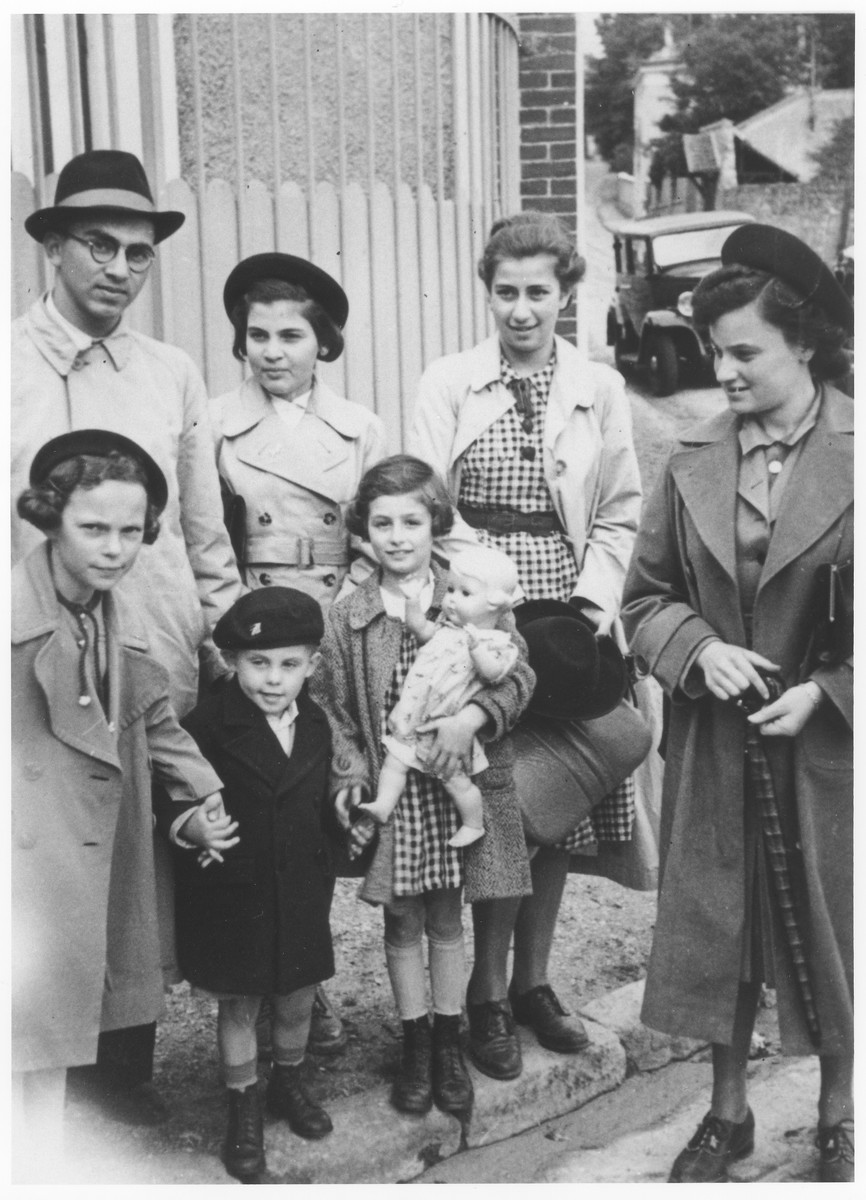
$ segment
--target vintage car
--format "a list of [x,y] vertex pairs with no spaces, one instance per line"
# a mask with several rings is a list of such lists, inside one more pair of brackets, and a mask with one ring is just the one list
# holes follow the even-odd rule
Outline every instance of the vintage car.
[[720,266],[721,246],[732,231],[755,218],[744,212],[719,210],[668,215],[625,222],[613,229],[616,266],[616,294],[607,316],[607,344],[613,346],[617,368],[625,372],[636,369],[648,373],[651,388],[656,396],[671,395],[688,377],[697,382],[712,382],[710,350],[691,321],[691,293],[701,277]]

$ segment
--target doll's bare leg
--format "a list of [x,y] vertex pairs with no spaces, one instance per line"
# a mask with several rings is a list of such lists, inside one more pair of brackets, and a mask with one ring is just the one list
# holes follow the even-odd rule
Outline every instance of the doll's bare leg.
[[389,752],[386,756],[380,772],[377,794],[375,800],[357,806],[370,816],[378,823],[385,824],[394,812],[405,788],[408,769],[396,756]]
[[445,789],[454,802],[463,824],[449,841],[449,845],[457,847],[465,847],[484,836],[482,794],[477,786],[467,774],[458,773],[442,783]]

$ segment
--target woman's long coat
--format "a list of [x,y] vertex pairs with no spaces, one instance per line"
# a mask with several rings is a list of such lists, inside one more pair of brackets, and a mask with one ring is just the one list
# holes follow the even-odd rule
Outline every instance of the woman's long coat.
[[[625,589],[623,619],[633,647],[672,698],[664,783],[659,907],[642,1017],[654,1029],[730,1043],[741,964],[745,912],[744,781],[744,719],[738,708],[707,693],[699,670],[684,673],[697,646],[711,633],[732,644],[746,645],[736,574],[735,517],[739,452],[736,419],[728,412],[699,427],[676,445],[661,482],[646,510]],[[764,740],[778,796],[793,799],[801,861],[794,864],[806,901],[802,908],[822,1036],[821,1053],[847,1054],[852,1047],[852,663],[804,672],[803,664],[815,619],[815,577],[818,566],[853,557],[853,403],[833,388],[825,388],[820,414],[788,482],[754,602],[752,648],[780,666],[786,686],[814,678],[826,696],[797,738],[768,737]],[[777,939],[775,970],[783,1048],[790,1053],[811,1053],[782,939]]]
[[230,494],[244,497],[246,511],[244,564],[276,564],[246,572],[246,582],[252,588],[274,584],[295,587],[314,597],[326,610],[338,594],[350,564],[350,536],[345,525],[345,509],[354,498],[363,473],[386,455],[386,440],[381,419],[362,405],[343,399],[317,379],[306,412],[296,427],[290,430],[275,411],[270,399],[255,379],[248,379],[238,388],[210,402],[210,415],[219,473]]
[[[332,792],[358,784],[374,797],[381,763],[381,723],[387,693],[400,652],[402,622],[384,612],[377,572],[331,608],[326,624],[322,663],[312,679],[313,693],[327,713],[333,735]],[[523,830],[513,780],[514,753],[510,740],[504,736],[514,725],[530,700],[536,677],[528,666],[524,641],[516,632],[513,617],[506,613],[498,627],[509,631],[521,652],[515,669],[501,683],[485,687],[472,701],[488,714],[490,728],[481,732],[490,767],[475,779],[483,795],[485,836],[464,851],[465,894],[467,902],[528,894],[532,890]],[[371,903],[388,903],[392,897],[393,851],[393,825],[387,825],[379,829],[377,846],[360,894]],[[444,570],[434,563],[434,605],[441,605],[448,579]]]
[[216,992],[262,995],[285,995],[334,975],[334,963],[328,916],[334,880],[330,851],[324,826],[331,738],[325,716],[304,690],[299,697],[292,756],[286,757],[264,714],[245,696],[234,678],[206,697],[183,722],[222,779],[224,809],[238,822],[239,844],[224,853],[224,862],[200,868],[192,851],[179,852],[176,901],[178,953],[182,973],[193,983]]
[[[556,363],[549,395],[544,432],[543,470],[554,507],[568,535],[580,574],[575,591],[613,618],[618,614],[623,584],[634,541],[641,505],[640,477],[632,438],[630,409],[621,375],[605,365],[592,362],[563,339],[556,337]],[[514,404],[514,396],[500,381],[500,343],[495,335],[467,351],[439,359],[428,368],[420,382],[409,448],[443,474],[455,503],[459,493],[462,457],[477,438]]]
[[98,1032],[151,1022],[163,1011],[163,991],[154,878],[151,773],[165,786],[173,801],[188,806],[220,789],[220,780],[178,725],[167,700],[168,674],[146,653],[148,644],[139,621],[110,592],[103,601],[109,647],[110,725],[95,700],[90,707],[79,706],[79,651],[74,633],[61,615],[44,542],[14,570],[12,580],[12,803],[13,1071],[55,1068],[95,1062]]

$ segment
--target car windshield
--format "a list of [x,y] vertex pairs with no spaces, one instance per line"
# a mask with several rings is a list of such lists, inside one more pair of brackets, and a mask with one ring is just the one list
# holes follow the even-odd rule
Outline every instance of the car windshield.
[[719,227],[690,230],[656,236],[653,242],[653,256],[656,267],[662,269],[677,265],[711,259],[720,259],[722,244],[738,225],[727,225]]

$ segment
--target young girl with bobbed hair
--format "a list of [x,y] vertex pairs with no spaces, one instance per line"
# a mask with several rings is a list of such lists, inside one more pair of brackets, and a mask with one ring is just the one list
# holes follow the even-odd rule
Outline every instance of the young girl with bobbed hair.
[[164,1005],[153,857],[151,777],[166,789],[165,830],[216,858],[237,841],[222,805],[219,779],[178,724],[168,701],[168,674],[149,655],[139,620],[111,593],[133,565],[142,544],[154,542],[167,496],[166,480],[156,463],[132,440],[103,430],[82,430],[56,437],[37,453],[30,471],[30,486],[18,499],[18,514],[47,535],[12,574],[12,935],[13,1181],[62,1180],[62,1130],[66,1068],[96,1062],[98,1034],[155,1021]]
[[[518,662],[500,683],[484,686],[464,708],[423,727],[434,736],[426,758],[430,775],[410,768],[404,793],[391,820],[382,827],[359,895],[370,903],[383,904],[386,962],[403,1028],[403,1057],[391,1100],[400,1111],[424,1114],[434,1102],[441,1110],[467,1116],[473,1098],[472,1084],[462,1057],[458,1035],[465,969],[460,892],[465,883],[467,899],[520,896],[529,891],[529,869],[512,777],[513,755],[505,736],[527,705],[535,682],[510,612],[503,612],[498,625],[517,645]],[[452,523],[451,503],[442,482],[429,465],[417,458],[398,454],[366,471],[347,519],[351,530],[369,542],[380,569],[331,608],[326,625],[321,667],[313,679],[313,694],[328,715],[333,737],[332,788],[338,815],[357,851],[374,836],[374,822],[357,811],[363,797],[375,797],[383,760],[387,720],[419,648],[405,621],[406,590],[418,591],[421,609],[431,618],[438,614],[446,595],[447,571],[433,556],[435,538],[447,535]],[[484,742],[490,767],[476,779],[483,796],[485,836],[463,851],[450,844],[460,819],[440,780],[471,764],[474,737]],[[434,1018],[430,1029],[422,941],[426,931]]]

